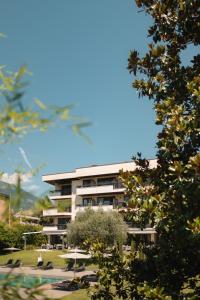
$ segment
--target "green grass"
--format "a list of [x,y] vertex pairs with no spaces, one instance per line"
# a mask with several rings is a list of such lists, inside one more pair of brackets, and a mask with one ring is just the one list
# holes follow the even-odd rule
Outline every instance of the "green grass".
[[84,289],[74,292],[71,294],[62,298],[61,300],[88,300],[90,299],[87,294],[87,291]]
[[[19,251],[3,255],[1,253],[0,258],[0,265],[3,265],[11,258],[15,260],[17,259],[21,259],[22,261],[22,265],[25,266],[36,266],[37,262],[37,259],[40,253],[36,251],[32,250],[25,250],[27,251],[21,250],[23,251]],[[47,261],[52,261],[54,266],[55,267],[59,268],[63,268],[66,264],[66,259],[61,258],[58,256],[64,254],[68,251],[56,250],[51,250],[53,251],[45,252],[41,252],[42,257],[45,263],[49,262]],[[85,259],[85,263],[89,265],[87,265],[87,270],[96,270],[97,266],[89,261]]]
[[[37,259],[39,255],[39,252],[32,250],[25,250],[27,251],[22,250],[24,251],[19,251],[0,256],[0,263],[1,265],[4,264],[9,260],[7,259],[13,258],[14,260],[19,259],[23,260],[22,261],[23,266],[33,266],[37,264]],[[52,261],[55,267],[64,267],[66,261],[58,256],[63,254],[63,251],[59,250],[52,250],[54,251],[46,252],[41,252],[42,257],[45,263],[48,261]]]

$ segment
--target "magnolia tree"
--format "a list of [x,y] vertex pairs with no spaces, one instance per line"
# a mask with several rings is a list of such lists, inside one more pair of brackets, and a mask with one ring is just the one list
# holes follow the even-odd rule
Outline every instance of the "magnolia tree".
[[200,208],[200,125],[200,55],[192,56],[188,65],[183,59],[186,49],[199,45],[200,39],[200,2],[196,0],[159,0],[137,0],[136,3],[139,9],[152,17],[153,22],[148,31],[150,39],[147,52],[142,58],[136,50],[131,51],[128,61],[128,68],[131,74],[139,77],[133,82],[133,86],[139,92],[139,96],[147,98],[153,102],[156,116],[156,124],[160,126],[157,144],[157,169],[149,169],[149,164],[147,160],[142,158],[141,154],[134,158],[138,168],[135,172],[129,172],[121,174],[121,178],[131,198],[130,203],[132,208],[129,218],[141,226],[149,223],[157,229],[157,242],[151,248],[142,243],[142,250],[144,255],[139,258],[135,256],[134,251],[127,259],[115,253],[111,261],[100,270],[100,288],[92,294],[92,299],[113,299],[117,296],[121,299],[186,299],[198,299],[200,295],[199,271],[200,261],[200,220],[199,216]]
[[89,246],[96,242],[103,243],[104,249],[110,246],[118,245],[122,245],[126,240],[127,232],[127,228],[121,216],[118,212],[114,211],[103,211],[101,208],[96,211],[92,210],[92,208],[87,208],[84,212],[80,212],[77,216],[75,220],[68,225],[68,242],[76,246]]

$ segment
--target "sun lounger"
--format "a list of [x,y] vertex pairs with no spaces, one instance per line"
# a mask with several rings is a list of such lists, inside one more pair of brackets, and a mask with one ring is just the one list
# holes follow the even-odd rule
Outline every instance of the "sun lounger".
[[43,261],[39,261],[36,266],[37,267],[32,268],[35,269],[41,269],[43,266],[44,262]]
[[22,264],[21,260],[17,259],[19,260],[15,260],[17,261],[13,263],[10,267],[13,268],[19,268]]
[[11,267],[13,264],[13,259],[9,259],[6,264],[1,267]]
[[55,288],[58,288],[64,286],[62,285],[66,285],[70,283],[72,281],[70,280],[65,280],[63,281],[50,284]]
[[74,268],[75,273],[76,272],[80,272],[85,271],[85,264],[83,264],[78,267]]
[[54,264],[50,261],[48,262],[47,262],[46,266],[43,267],[43,270],[49,270],[54,268],[53,265]]
[[80,287],[79,283],[75,281],[65,280],[65,281],[57,283],[56,285],[56,283],[52,284],[53,288],[60,290],[67,291],[74,291],[79,289]]
[[64,269],[64,271],[69,271],[73,270],[74,265],[74,261],[69,261],[69,262]]

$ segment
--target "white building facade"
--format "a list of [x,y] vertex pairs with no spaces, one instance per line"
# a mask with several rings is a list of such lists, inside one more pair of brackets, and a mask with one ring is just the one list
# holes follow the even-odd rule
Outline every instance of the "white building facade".
[[[50,240],[50,236],[61,236],[66,234],[67,224],[75,219],[77,213],[85,210],[88,206],[95,210],[101,207],[104,211],[113,210],[117,210],[125,205],[126,198],[125,189],[119,179],[119,171],[132,171],[136,169],[136,166],[134,162],[124,162],[122,163],[99,165],[94,165],[86,167],[78,168],[71,172],[52,174],[42,176],[43,181],[53,186],[53,190],[48,197],[54,202],[54,208],[43,211],[43,217],[47,217],[51,220],[51,224],[43,227],[43,233],[49,235],[49,242]],[[155,233],[155,230],[151,228],[146,228],[143,232],[151,235]],[[156,160],[149,160],[150,168],[156,168]],[[130,233],[139,234],[140,230],[136,228],[130,228]]]

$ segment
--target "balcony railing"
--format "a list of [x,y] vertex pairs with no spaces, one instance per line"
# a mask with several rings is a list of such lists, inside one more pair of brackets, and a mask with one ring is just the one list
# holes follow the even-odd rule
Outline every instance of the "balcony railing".
[[116,185],[114,189],[114,185],[95,185],[88,187],[77,187],[76,192],[76,194],[81,196],[84,195],[89,195],[102,194],[113,193],[124,192],[124,188],[122,187],[121,189],[120,187]]
[[51,209],[43,210],[43,214],[44,218],[46,216],[51,216],[66,215],[71,215],[71,208],[67,208],[67,209],[61,211],[56,208]]
[[[103,206],[97,205],[93,205],[95,206],[91,206],[92,209],[96,211],[97,210],[100,208],[105,211],[108,211],[113,210],[113,205],[101,205]],[[88,207],[90,206],[76,206],[76,212],[82,212]]]
[[58,230],[63,230],[67,229],[67,224],[58,224],[57,226]]
[[99,204],[95,202],[93,203],[84,203],[76,206],[79,207],[91,207],[95,206],[96,208],[96,206],[100,207],[105,206],[113,206],[113,202],[99,203]]
[[71,195],[71,189],[61,189],[63,190],[58,190],[50,191],[50,196],[60,196]]
[[45,227],[46,232],[49,228],[49,230],[53,230],[51,229],[56,230],[63,230],[67,229],[67,224],[46,224],[44,225],[43,226],[43,230]]
[[112,202],[111,200],[105,201],[107,200],[101,201],[99,202],[93,199],[89,202],[85,202],[85,203],[83,202],[79,204],[76,204],[76,207],[91,207],[91,208],[95,206],[95,207],[99,206],[97,207],[108,206],[112,206],[114,210],[115,209],[123,208],[125,209],[127,204],[125,203],[127,202],[123,202],[118,200],[114,198],[113,198]]
[[145,229],[152,228],[150,224],[148,224],[141,226],[137,223],[129,221],[125,221],[126,225],[131,228],[140,228],[141,230]]
[[106,182],[106,181],[103,183],[104,182],[100,183],[96,183],[84,184],[77,187],[79,188],[83,188],[96,187],[111,186],[113,186],[113,189],[124,188],[123,184],[120,182]]

